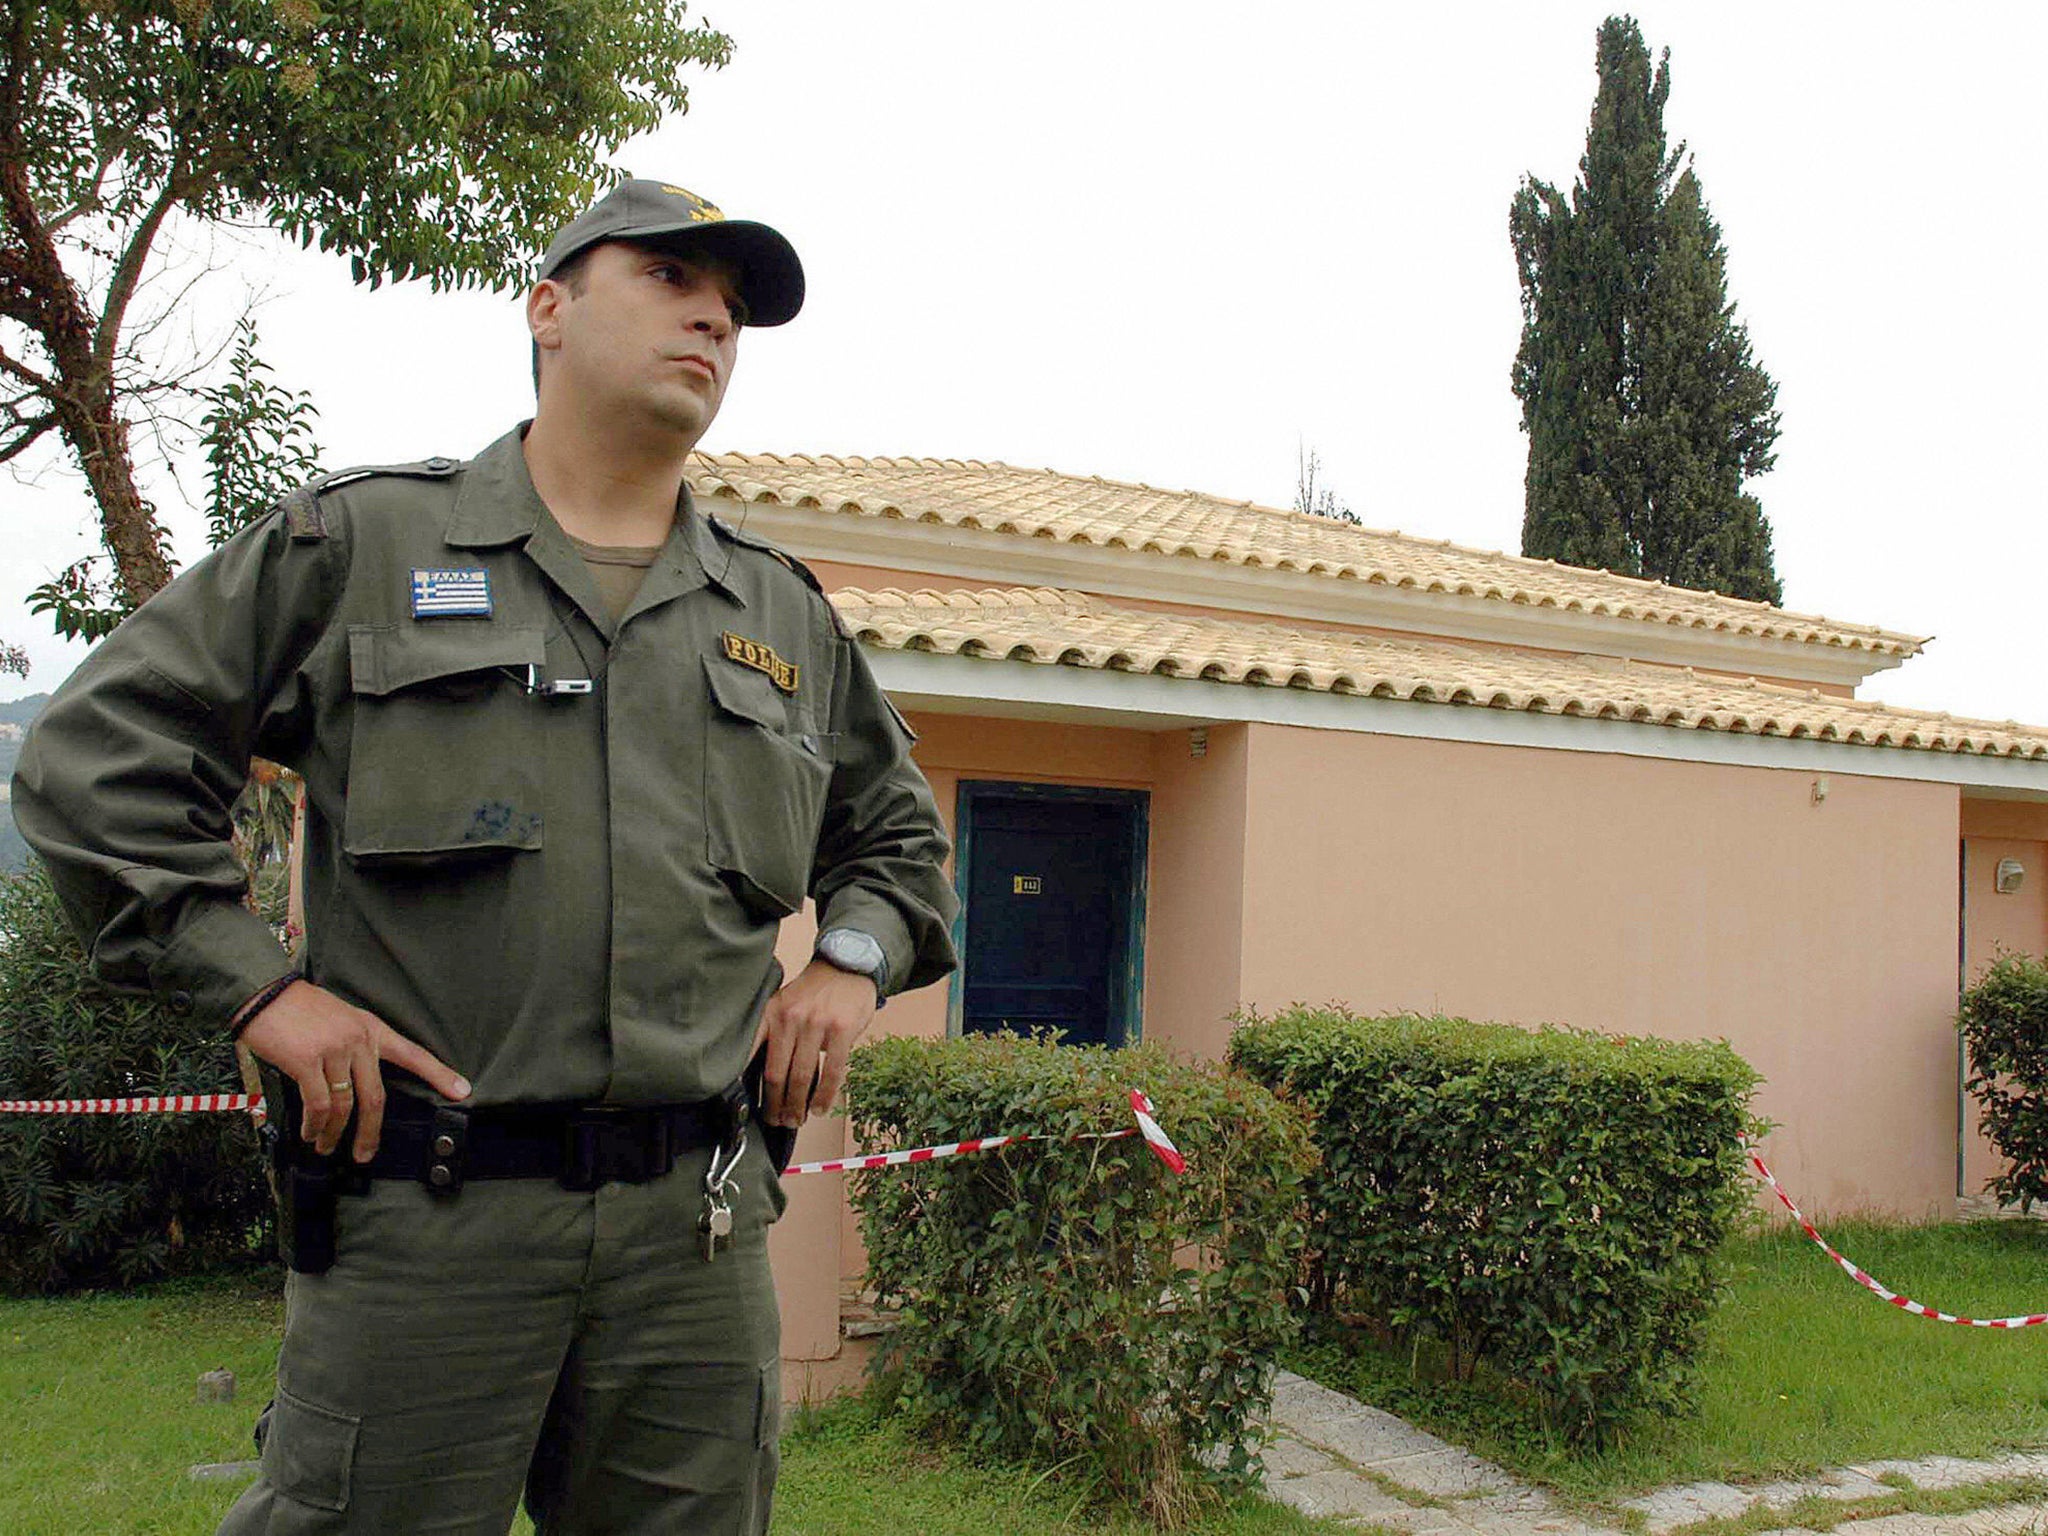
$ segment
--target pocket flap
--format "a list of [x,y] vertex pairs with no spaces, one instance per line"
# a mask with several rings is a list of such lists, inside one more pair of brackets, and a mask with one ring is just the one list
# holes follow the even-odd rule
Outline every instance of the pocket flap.
[[786,733],[790,727],[790,717],[785,698],[765,675],[713,657],[706,657],[704,662],[711,693],[718,706],[729,714],[751,721],[777,733]]
[[293,1500],[316,1508],[340,1513],[348,1506],[353,1463],[361,1420],[309,1404],[279,1388],[271,1407],[262,1450],[262,1468],[264,1479]]
[[445,620],[448,625],[380,626],[351,626],[348,633],[351,685],[355,694],[378,697],[433,679],[510,667],[522,673],[545,662],[545,633],[541,625],[467,625]]

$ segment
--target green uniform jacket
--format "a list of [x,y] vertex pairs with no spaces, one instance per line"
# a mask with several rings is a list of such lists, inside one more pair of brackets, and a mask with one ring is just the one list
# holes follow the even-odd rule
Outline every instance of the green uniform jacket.
[[[546,1101],[685,1102],[718,1093],[740,1075],[760,1010],[780,980],[772,955],[778,922],[814,895],[822,927],[853,926],[881,940],[891,991],[924,985],[953,968],[948,843],[904,726],[807,572],[685,506],[624,619],[614,626],[578,554],[533,490],[516,430],[470,461],[346,475],[294,497],[145,603],[58,690],[27,738],[13,786],[13,808],[105,979],[222,1021],[290,965],[269,928],[245,908],[228,815],[254,754],[298,769],[307,784],[305,975],[385,1020],[471,1079],[475,1104]],[[457,609],[481,606],[475,571],[487,572],[489,615],[417,613],[416,587]],[[584,678],[591,691],[548,690]]]

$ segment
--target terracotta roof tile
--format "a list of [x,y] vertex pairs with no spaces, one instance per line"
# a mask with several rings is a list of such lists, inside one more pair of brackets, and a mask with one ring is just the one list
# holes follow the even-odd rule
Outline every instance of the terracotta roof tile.
[[1459,546],[1206,495],[979,461],[725,454],[695,456],[689,478],[697,496],[883,519],[906,520],[1346,579],[1705,630],[1907,657],[1920,651],[1924,639],[1634,578]]
[[1039,587],[969,591],[840,590],[831,599],[856,635],[872,646],[1449,704],[1461,704],[1760,735],[2033,759],[2048,758],[2048,730],[1926,714],[1819,692],[1605,657],[1560,657],[1448,642],[1419,642],[1125,608],[1082,594]]

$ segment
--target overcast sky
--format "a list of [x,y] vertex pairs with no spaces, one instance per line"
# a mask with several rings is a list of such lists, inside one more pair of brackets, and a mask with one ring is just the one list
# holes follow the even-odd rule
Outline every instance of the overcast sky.
[[[987,458],[1288,505],[1299,442],[1321,453],[1327,482],[1370,524],[1492,549],[1518,549],[1526,446],[1508,379],[1520,324],[1507,206],[1524,172],[1568,185],[1585,142],[1602,5],[1532,0],[1466,4],[965,3],[961,0],[724,0],[697,13],[736,38],[734,63],[692,85],[692,110],[615,158],[783,229],[805,257],[811,299],[791,327],[751,333],[709,449]],[[1730,290],[1785,417],[1778,469],[1753,484],[1773,524],[1788,608],[1938,637],[1925,656],[1872,680],[1866,697],[2048,725],[2038,582],[2048,566],[2041,165],[2048,5],[1803,5],[1674,0],[1634,6],[1652,50],[1671,49],[1670,134],[1686,140],[1729,249]],[[351,288],[341,264],[258,238],[233,247],[195,314],[203,330],[258,287],[263,349],[282,381],[315,394],[328,466],[472,453],[531,409],[524,327],[513,297]],[[29,646],[37,689],[53,686],[75,658],[16,599],[91,544],[87,505],[74,476],[51,470],[29,485],[1,484],[0,636]],[[159,493],[187,561],[203,551],[200,529],[167,483]]]

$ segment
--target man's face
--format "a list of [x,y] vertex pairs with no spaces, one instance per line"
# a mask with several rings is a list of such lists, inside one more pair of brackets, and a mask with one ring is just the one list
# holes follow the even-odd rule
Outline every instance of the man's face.
[[589,250],[567,281],[547,279],[528,298],[529,323],[542,354],[542,409],[551,397],[574,402],[576,409],[623,413],[653,429],[674,432],[692,448],[714,419],[731,378],[743,313],[733,270],[723,262],[648,245],[610,241]]

